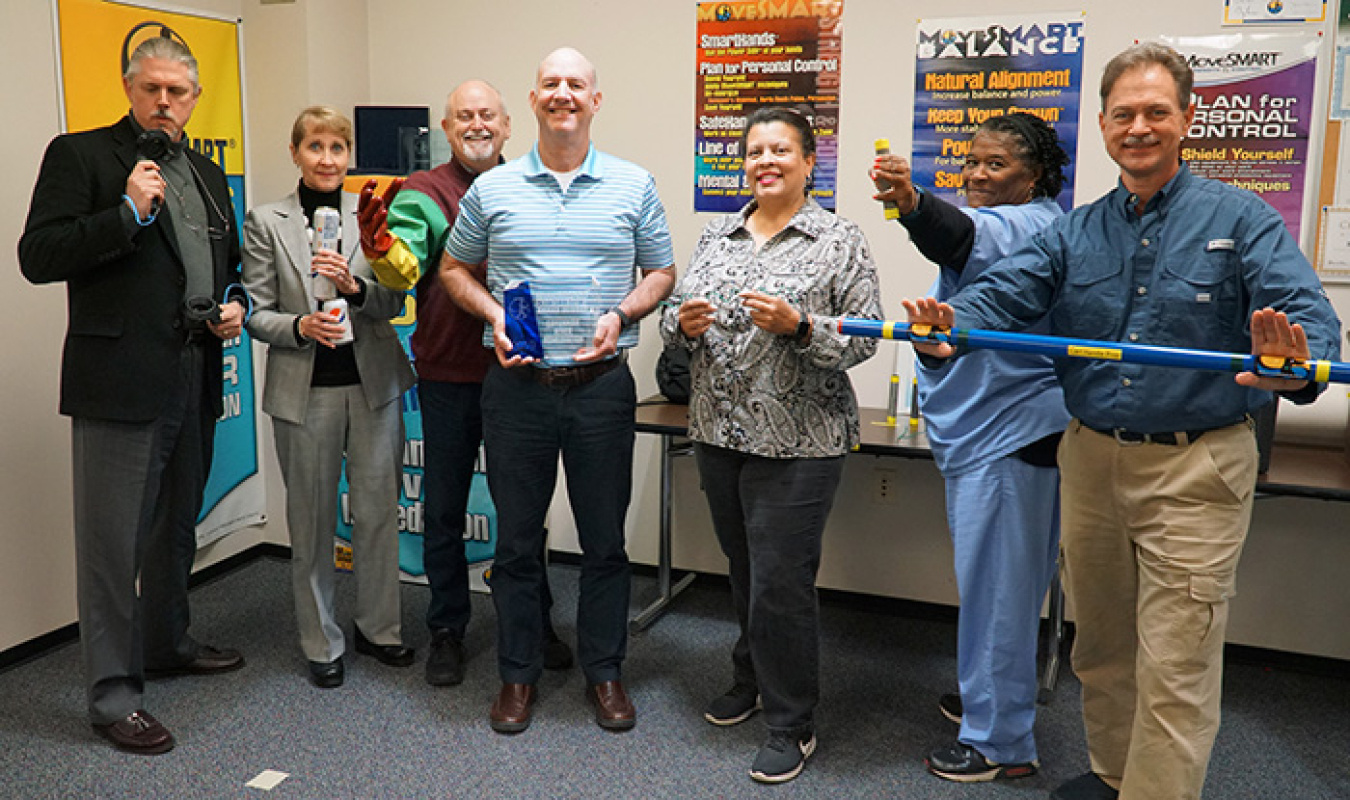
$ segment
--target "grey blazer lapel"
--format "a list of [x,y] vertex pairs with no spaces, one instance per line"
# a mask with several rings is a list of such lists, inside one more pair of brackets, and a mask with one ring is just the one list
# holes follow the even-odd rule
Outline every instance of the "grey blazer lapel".
[[290,267],[295,273],[305,293],[308,307],[313,309],[316,303],[313,293],[310,267],[311,255],[311,246],[306,233],[306,225],[303,212],[296,194],[292,193],[274,207],[276,217],[272,222],[276,226],[278,236]]

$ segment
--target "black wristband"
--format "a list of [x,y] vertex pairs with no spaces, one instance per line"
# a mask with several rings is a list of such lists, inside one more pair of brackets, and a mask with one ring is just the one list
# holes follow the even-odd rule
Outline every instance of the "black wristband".
[[614,314],[621,320],[621,329],[625,329],[633,324],[633,320],[617,305],[608,310]]
[[922,187],[915,185],[914,188],[915,203],[913,208],[908,212],[901,215],[897,220],[902,222],[912,221],[918,218],[925,193]]
[[800,318],[794,333],[794,339],[800,342],[804,342],[808,337],[811,331],[811,321],[809,316],[805,311],[800,312]]

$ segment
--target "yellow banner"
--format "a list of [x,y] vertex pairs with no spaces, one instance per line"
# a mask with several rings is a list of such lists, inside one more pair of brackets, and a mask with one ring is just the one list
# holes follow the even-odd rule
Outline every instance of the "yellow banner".
[[[232,189],[241,189],[244,169],[242,107],[237,27],[235,23],[172,12],[92,0],[59,0],[58,9],[66,125],[68,131],[80,131],[112,124],[127,113],[129,106],[121,81],[122,66],[136,46],[149,37],[166,35],[184,42],[199,62],[199,82],[204,90],[186,129],[192,148],[217,162],[230,178]],[[236,208],[243,203],[242,195],[235,197]]]

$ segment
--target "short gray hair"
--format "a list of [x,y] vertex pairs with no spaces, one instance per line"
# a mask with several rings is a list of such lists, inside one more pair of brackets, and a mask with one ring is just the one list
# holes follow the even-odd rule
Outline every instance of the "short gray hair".
[[1100,98],[1104,110],[1110,92],[1121,75],[1132,69],[1154,65],[1160,66],[1170,73],[1177,87],[1179,108],[1184,110],[1190,106],[1194,78],[1192,70],[1181,55],[1172,48],[1157,42],[1143,42],[1126,49],[1111,59],[1105,67],[1100,87]]
[[157,58],[181,63],[187,66],[189,79],[194,87],[199,87],[198,61],[184,44],[166,36],[153,36],[142,41],[135,49],[129,58],[123,78],[130,81],[139,73],[142,58]]

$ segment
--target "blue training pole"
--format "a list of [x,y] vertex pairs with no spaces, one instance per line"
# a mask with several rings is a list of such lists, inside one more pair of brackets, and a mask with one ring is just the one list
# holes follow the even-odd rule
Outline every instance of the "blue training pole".
[[837,332],[847,335],[936,344],[945,343],[959,346],[1045,355],[1054,358],[1078,358],[1235,373],[1253,372],[1261,376],[1320,382],[1350,383],[1350,363],[1322,360],[1303,360],[1178,348],[973,329],[938,330],[926,325],[916,325],[912,331],[909,323],[850,318],[839,318]]

